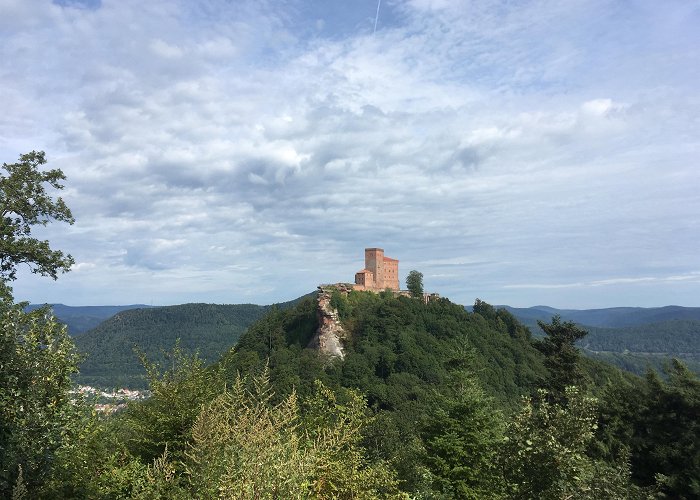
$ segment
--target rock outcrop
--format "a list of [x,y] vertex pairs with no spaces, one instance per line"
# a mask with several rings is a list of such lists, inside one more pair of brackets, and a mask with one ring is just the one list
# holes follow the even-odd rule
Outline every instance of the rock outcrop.
[[345,294],[352,290],[352,284],[336,284],[334,285],[320,285],[317,300],[317,306],[318,328],[308,347],[314,349],[330,358],[338,358],[343,359],[344,355],[343,345],[343,341],[346,337],[346,332],[341,323],[338,312],[331,304],[332,293],[335,290]]

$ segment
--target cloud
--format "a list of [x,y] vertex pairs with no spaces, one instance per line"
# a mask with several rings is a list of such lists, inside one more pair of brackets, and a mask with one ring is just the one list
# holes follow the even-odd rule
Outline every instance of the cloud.
[[516,284],[504,285],[504,288],[515,289],[550,289],[573,288],[579,288],[609,286],[635,284],[644,283],[648,284],[659,283],[672,283],[682,281],[700,282],[700,272],[691,272],[684,275],[679,275],[656,277],[642,277],[612,278],[588,282],[537,284]]
[[[500,2],[386,2],[377,33],[371,35],[377,3],[361,1],[351,13],[305,2],[137,1],[106,0],[88,5],[37,1],[3,3],[15,20],[0,51],[0,92],[9,97],[0,120],[0,151],[7,162],[28,149],[46,149],[52,166],[63,168],[69,178],[65,197],[78,219],[74,228],[48,228],[46,234],[93,268],[80,267],[81,280],[64,277],[48,289],[32,281],[16,288],[33,300],[91,300],[90,287],[101,286],[110,302],[187,301],[190,289],[200,300],[274,302],[305,293],[321,282],[349,280],[361,265],[363,246],[381,246],[402,261],[402,269],[422,269],[438,291],[467,304],[483,293],[493,293],[492,301],[542,302],[536,292],[563,282],[571,304],[615,304],[617,296],[597,296],[608,276],[647,276],[655,281],[695,270],[698,227],[697,127],[698,99],[692,20],[700,15],[679,2],[663,9],[647,2],[623,11],[613,2],[600,0],[560,3],[542,0],[504,7]],[[665,302],[663,295],[640,298],[657,305]],[[616,284],[631,287],[646,283],[630,281]]]
[[167,59],[178,59],[182,58],[184,54],[183,50],[175,45],[168,44],[168,43],[160,39],[155,39],[150,43],[149,47],[153,54],[159,57]]

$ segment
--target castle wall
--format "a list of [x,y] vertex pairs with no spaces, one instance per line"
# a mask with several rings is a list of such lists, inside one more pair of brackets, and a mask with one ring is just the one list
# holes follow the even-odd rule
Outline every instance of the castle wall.
[[371,271],[363,270],[355,274],[355,284],[360,285],[364,287],[373,287],[375,282],[374,275]]
[[398,269],[398,265],[399,261],[395,259],[384,257],[384,269],[383,284],[382,289],[388,288],[394,290],[399,290],[400,288],[399,284]]

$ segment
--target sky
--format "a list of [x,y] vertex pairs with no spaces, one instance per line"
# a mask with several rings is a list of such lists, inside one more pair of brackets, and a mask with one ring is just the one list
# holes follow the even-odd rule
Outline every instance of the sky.
[[215,303],[272,303],[294,299],[323,283],[350,282],[363,266],[364,247],[380,247],[399,261],[400,281],[413,269],[423,272],[425,288],[467,306],[479,298],[493,304],[587,308],[626,306],[700,305],[700,4],[699,0],[383,0],[53,0],[0,0],[0,162],[12,163],[29,150],[45,150],[49,168],[61,168],[68,177],[61,195],[75,215],[75,225],[51,224],[35,233],[76,258],[75,267],[56,281],[22,272],[14,285],[16,299],[73,305]]

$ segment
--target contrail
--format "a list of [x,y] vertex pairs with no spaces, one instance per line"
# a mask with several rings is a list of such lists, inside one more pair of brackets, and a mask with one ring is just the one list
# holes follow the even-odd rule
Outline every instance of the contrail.
[[375,18],[373,34],[376,33],[378,19],[381,2],[381,0],[378,0],[378,2],[376,14]]

